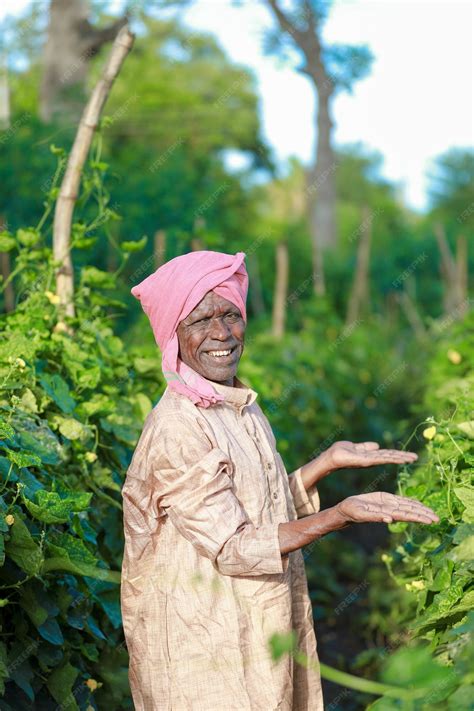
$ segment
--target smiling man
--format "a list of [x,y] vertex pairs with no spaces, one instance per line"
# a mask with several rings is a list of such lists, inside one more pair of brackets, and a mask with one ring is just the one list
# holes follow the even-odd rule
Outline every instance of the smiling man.
[[[146,420],[123,486],[125,547],[122,571],[121,603],[125,637],[130,657],[129,678],[136,711],[271,711],[321,711],[323,707],[314,625],[301,548],[330,532],[358,522],[411,521],[428,524],[438,520],[433,511],[415,500],[379,492],[350,497],[334,507],[320,511],[317,483],[336,468],[411,463],[418,457],[413,453],[379,449],[378,443],[337,442],[315,459],[287,474],[270,425],[256,401],[258,393],[235,375],[244,347],[248,279],[242,251],[234,255],[200,250],[173,259],[132,289],[148,316],[162,355],[162,366],[167,382],[166,390]],[[267,642],[273,633],[288,633],[295,630],[299,650],[316,663],[310,668],[297,664],[290,655],[273,663]]]

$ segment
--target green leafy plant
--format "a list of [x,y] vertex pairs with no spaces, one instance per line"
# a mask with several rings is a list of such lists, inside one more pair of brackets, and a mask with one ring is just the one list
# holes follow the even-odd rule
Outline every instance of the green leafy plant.
[[[422,408],[432,413],[419,429],[426,443],[426,455],[422,464],[409,474],[403,472],[399,477],[399,493],[420,499],[437,512],[441,519],[439,525],[427,527],[399,523],[389,526],[399,539],[395,550],[382,556],[390,575],[398,585],[403,585],[413,599],[405,619],[399,620],[399,624],[406,628],[414,648],[400,650],[388,658],[382,677],[384,681],[394,678],[403,679],[416,688],[427,675],[433,678],[434,685],[429,697],[420,699],[407,709],[445,708],[451,711],[464,711],[472,708],[474,696],[474,512],[474,417],[472,397],[474,382],[474,317],[472,313],[441,336],[426,375],[426,394]],[[384,698],[369,707],[382,711],[401,707]]]
[[[123,304],[114,297],[118,276],[131,251],[144,246],[144,241],[125,245],[116,274],[107,273],[88,265],[76,271],[75,319],[62,317],[54,290],[54,265],[48,241],[51,212],[58,189],[52,185],[39,226],[0,234],[0,245],[15,255],[14,283],[18,297],[15,311],[4,316],[0,343],[0,604],[3,609],[0,637],[0,691],[3,710],[14,710],[61,706],[70,709],[95,709],[106,703],[122,708],[131,708],[127,676],[128,655],[123,643],[119,599],[120,568],[123,542],[120,491],[124,475],[144,421],[162,387],[158,363],[134,357],[112,330],[113,318]],[[88,248],[84,235],[100,230],[107,236],[108,222],[116,217],[108,207],[109,197],[103,185],[105,166],[99,161],[100,137],[92,161],[84,177],[78,208],[90,216],[73,224],[73,243],[76,249]],[[91,221],[89,202],[96,205]],[[58,150],[59,166],[64,154]]]

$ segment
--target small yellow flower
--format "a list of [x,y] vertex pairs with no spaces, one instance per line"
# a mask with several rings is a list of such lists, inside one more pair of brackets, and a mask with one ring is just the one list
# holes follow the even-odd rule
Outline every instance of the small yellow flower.
[[50,291],[45,291],[45,294],[49,301],[53,304],[57,304],[61,301],[58,295]]
[[405,588],[409,591],[413,592],[418,590],[422,590],[425,589],[425,584],[423,580],[414,580],[416,581],[412,581],[405,584]]
[[59,322],[54,326],[53,331],[57,333],[62,333],[67,331],[67,325],[63,322]]
[[16,357],[15,363],[18,367],[22,369],[26,367],[26,363],[25,362],[22,358],[18,357],[17,359]]
[[392,561],[392,557],[391,556],[384,553],[381,556],[381,558],[382,562],[387,563],[391,562]]
[[462,360],[462,356],[461,355],[458,351],[451,349],[450,348],[447,352],[447,356],[451,363],[455,364],[455,365],[459,364]]
[[10,526],[14,524],[15,520],[15,518],[12,514],[8,514],[5,518],[6,523]]
[[437,431],[435,426],[431,426],[423,430],[423,437],[424,437],[428,440],[432,440],[435,436]]
[[92,463],[96,461],[97,459],[98,458],[96,453],[94,452],[88,452],[85,454],[85,458],[87,462]]
[[99,686],[99,683],[94,679],[92,678],[90,678],[86,680],[86,684],[91,691],[95,691]]

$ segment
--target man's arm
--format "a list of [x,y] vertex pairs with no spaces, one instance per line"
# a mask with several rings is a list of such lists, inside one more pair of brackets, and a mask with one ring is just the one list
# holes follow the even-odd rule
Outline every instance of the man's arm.
[[331,532],[345,527],[353,523],[372,522],[379,522],[390,523],[396,521],[402,521],[429,524],[439,522],[439,517],[428,507],[416,500],[383,492],[375,492],[349,497],[335,506],[300,519],[279,524],[278,534],[281,554],[283,555],[301,548]]
[[337,441],[318,456],[300,468],[301,479],[306,490],[315,485],[323,478],[335,470],[345,468],[365,468],[378,465],[397,464],[411,464],[418,458],[416,453],[389,449],[380,449],[378,443],[372,442],[355,443],[348,441]]

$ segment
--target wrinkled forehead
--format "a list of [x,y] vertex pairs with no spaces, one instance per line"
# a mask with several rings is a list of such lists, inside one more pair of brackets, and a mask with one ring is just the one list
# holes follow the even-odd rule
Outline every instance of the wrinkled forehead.
[[201,300],[186,317],[181,320],[180,323],[197,314],[212,313],[215,311],[223,311],[230,308],[236,310],[240,313],[238,306],[231,301],[218,294],[213,290],[209,290]]

